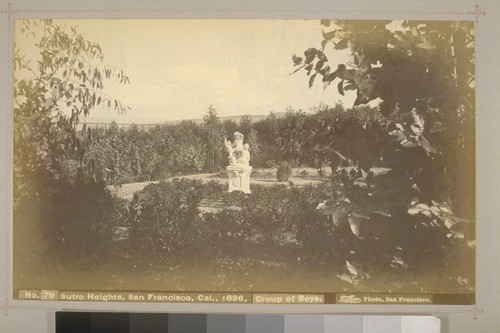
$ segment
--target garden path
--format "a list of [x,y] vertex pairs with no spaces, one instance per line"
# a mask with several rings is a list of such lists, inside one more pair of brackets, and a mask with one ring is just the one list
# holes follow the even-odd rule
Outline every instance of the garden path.
[[[290,182],[296,186],[301,186],[320,183],[327,179],[309,178],[292,175],[289,182],[279,182],[276,180],[276,176],[263,177],[255,178],[251,178],[250,183],[253,184],[257,184],[267,186],[277,185],[279,184],[290,185]],[[120,186],[108,186],[108,188],[112,193],[121,198],[127,199],[131,199],[134,193],[141,190],[146,186],[150,184],[156,184],[161,181],[146,181],[148,182],[143,182],[123,184]],[[213,173],[209,174],[198,174],[174,177],[165,179],[165,181],[176,179],[199,179],[205,182],[212,181],[216,181],[222,184],[226,184],[228,179],[216,177],[219,174]]]

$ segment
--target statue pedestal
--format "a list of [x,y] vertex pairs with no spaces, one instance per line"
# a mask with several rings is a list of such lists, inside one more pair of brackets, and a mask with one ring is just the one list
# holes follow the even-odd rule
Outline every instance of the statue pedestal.
[[228,175],[228,192],[239,191],[246,193],[251,193],[250,188],[250,174],[253,167],[246,165],[231,165],[226,167]]

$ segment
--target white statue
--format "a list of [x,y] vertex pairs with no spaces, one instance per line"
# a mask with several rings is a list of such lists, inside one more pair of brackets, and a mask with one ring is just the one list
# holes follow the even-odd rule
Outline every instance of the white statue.
[[244,135],[238,132],[234,132],[235,141],[232,143],[224,137],[224,142],[228,153],[229,165],[249,165],[250,156],[249,149],[249,144],[243,144]]
[[236,160],[236,164],[243,165],[249,165],[250,158],[249,145],[250,144],[245,144],[243,145],[243,149],[241,152],[241,156]]
[[229,164],[226,168],[228,176],[228,192],[237,191],[241,191],[248,194],[251,193],[250,186],[250,175],[252,168],[249,164],[250,159],[249,144],[243,144],[244,135],[236,131],[234,134],[235,139],[233,143],[232,143],[224,137],[224,141],[228,154]]

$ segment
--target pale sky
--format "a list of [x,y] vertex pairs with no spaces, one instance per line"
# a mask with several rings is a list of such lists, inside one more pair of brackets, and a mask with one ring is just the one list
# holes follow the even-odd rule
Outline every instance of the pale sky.
[[[310,47],[319,47],[322,39],[320,20],[215,20],[157,19],[143,20],[103,19],[95,20],[58,20],[54,22],[77,27],[88,40],[98,42],[104,53],[104,64],[123,70],[130,78],[130,85],[120,85],[106,80],[103,91],[131,107],[126,115],[118,115],[115,111],[102,108],[93,110],[88,122],[113,119],[120,123],[143,123],[170,120],[201,118],[211,104],[220,116],[251,114],[267,115],[270,111],[281,112],[289,108],[307,110],[322,103],[332,106],[343,97],[337,92],[336,82],[324,91],[320,77],[310,90],[308,86],[308,76],[302,71],[290,76],[293,70],[292,53],[302,57],[304,50]],[[332,68],[346,61],[346,52],[332,51],[327,54]],[[354,97],[350,95],[344,102],[346,106],[351,107]]]

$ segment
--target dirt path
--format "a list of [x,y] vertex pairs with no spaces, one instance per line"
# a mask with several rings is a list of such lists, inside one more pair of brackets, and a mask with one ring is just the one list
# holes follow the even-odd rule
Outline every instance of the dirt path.
[[[269,169],[256,169],[255,172],[254,177],[250,176],[250,181],[251,185],[254,184],[269,186],[281,184],[290,186],[290,182],[295,186],[303,186],[311,184],[318,184],[328,180],[329,173],[325,174],[324,178],[318,177],[315,169],[311,168],[302,168],[298,170],[294,170],[289,182],[277,182],[275,174],[275,170]],[[119,197],[127,199],[131,199],[134,193],[141,190],[146,186],[150,184],[156,184],[160,181],[150,181],[146,182],[124,184],[120,187],[108,186],[108,189]],[[216,181],[222,184],[227,184],[227,179],[223,178],[213,177],[218,174],[210,173],[206,173],[204,174],[200,174],[181,176],[165,179],[165,181],[176,179],[200,179],[204,182],[212,181]],[[372,168],[372,171],[377,175],[388,172],[391,169],[383,168]],[[307,175],[301,175],[297,172],[303,172],[305,171]],[[262,174],[263,170],[266,175]],[[350,168],[345,169],[350,170]]]
[[[161,181],[146,181],[148,182],[143,182],[123,184],[120,186],[116,186],[112,185],[107,187],[111,192],[119,197],[127,199],[131,199],[134,193],[141,190],[145,187],[150,184],[157,184]],[[164,179],[167,181],[177,178],[178,179],[201,179],[204,181],[208,181],[209,177],[214,174],[197,174],[195,175],[191,175],[175,177]]]
[[[145,182],[122,184],[120,187],[116,186],[108,186],[108,188],[111,192],[119,197],[127,199],[131,199],[134,193],[141,190],[146,186],[150,184],[156,184],[161,181],[149,181]],[[174,177],[164,180],[167,181],[177,179],[200,179],[204,182],[212,181],[216,181],[222,184],[227,184],[227,179],[211,177],[217,174],[198,174],[192,175]],[[266,186],[270,186],[279,184],[290,185],[290,182],[278,182],[275,177],[271,177],[267,178],[250,178],[250,184],[257,184]],[[301,186],[320,183],[326,180],[316,179],[308,179],[301,177],[296,177],[292,176],[290,180],[293,185]]]

